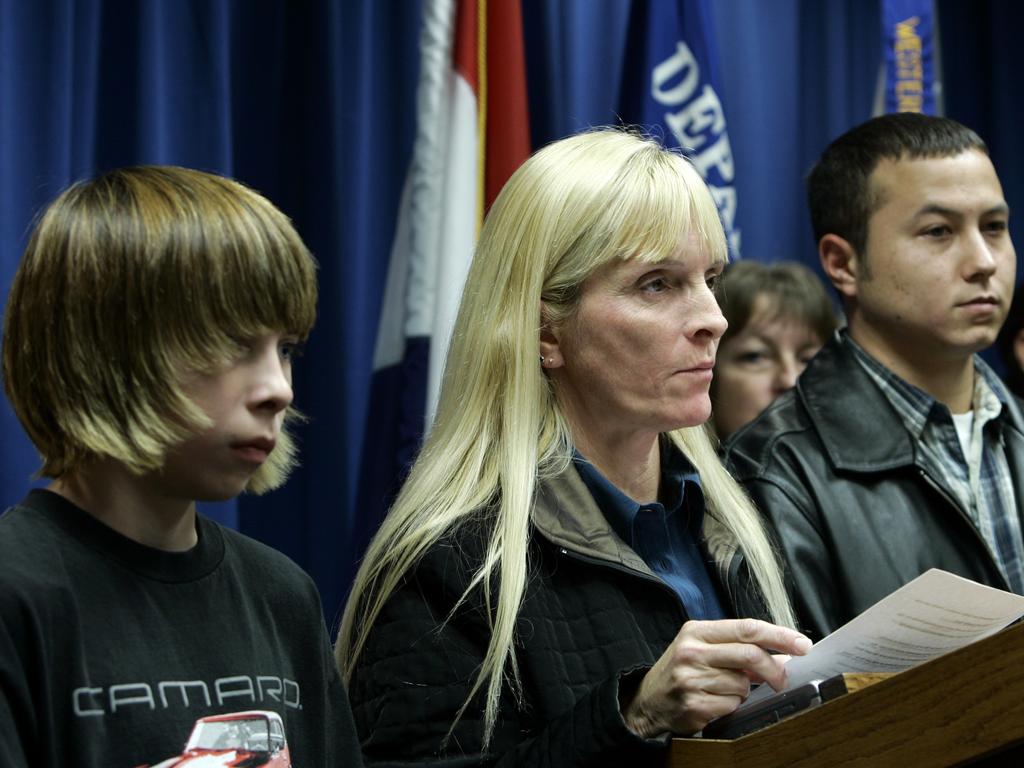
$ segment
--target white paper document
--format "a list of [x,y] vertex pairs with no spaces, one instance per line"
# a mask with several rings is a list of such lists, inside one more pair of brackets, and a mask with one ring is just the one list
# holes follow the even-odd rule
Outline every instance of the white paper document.
[[[982,585],[939,569],[931,569],[888,596],[816,644],[807,655],[790,659],[786,666],[789,688],[845,672],[899,672],[992,635],[1024,615],[1024,597]],[[770,696],[775,692],[769,686],[761,684],[739,709]]]

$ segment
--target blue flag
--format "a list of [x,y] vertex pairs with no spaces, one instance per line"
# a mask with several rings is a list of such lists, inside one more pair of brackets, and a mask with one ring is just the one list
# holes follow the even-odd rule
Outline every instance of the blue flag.
[[886,113],[901,112],[915,112],[934,115],[942,112],[937,96],[938,62],[935,40],[935,12],[933,0],[883,0],[882,13],[885,59],[885,78],[884,109]]
[[739,257],[740,235],[736,220],[737,202],[734,165],[717,73],[717,61],[708,0],[636,0],[632,6],[620,105],[620,116],[624,122],[640,126],[662,139],[666,145],[680,147],[690,158],[709,186],[717,205],[733,257]]

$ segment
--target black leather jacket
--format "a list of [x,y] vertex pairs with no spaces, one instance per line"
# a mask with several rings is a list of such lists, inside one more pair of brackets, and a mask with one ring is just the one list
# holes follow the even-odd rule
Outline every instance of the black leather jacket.
[[[833,338],[813,359],[792,390],[779,397],[762,415],[734,435],[725,447],[724,460],[772,525],[785,557],[799,626],[815,640],[834,630],[888,594],[933,566],[1002,589],[1010,589],[985,541],[941,478],[933,477],[917,453],[917,446],[893,407],[841,339]],[[1024,496],[1024,432],[1019,400],[1013,400],[1002,423],[1003,438],[1018,503]]]

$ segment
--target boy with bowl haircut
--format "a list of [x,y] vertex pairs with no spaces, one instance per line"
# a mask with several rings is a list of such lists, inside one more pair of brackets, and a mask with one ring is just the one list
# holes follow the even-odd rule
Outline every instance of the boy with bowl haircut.
[[3,368],[5,389],[17,416],[42,456],[47,488],[33,490],[0,518],[0,765],[13,767],[177,765],[179,759],[208,755],[303,766],[358,765],[359,757],[345,691],[335,668],[315,587],[309,577],[282,554],[196,514],[195,501],[228,500],[244,490],[261,493],[282,484],[295,458],[285,423],[292,417],[291,357],[315,321],[317,290],[314,260],[286,217],[263,197],[234,181],[191,169],[145,166],[118,170],[70,187],[49,206],[36,226],[11,288],[4,321]]

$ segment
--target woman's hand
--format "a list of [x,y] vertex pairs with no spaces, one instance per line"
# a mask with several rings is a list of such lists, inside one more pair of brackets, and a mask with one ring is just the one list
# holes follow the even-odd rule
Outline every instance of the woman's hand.
[[752,619],[686,622],[674,640],[642,680],[632,698],[623,704],[622,714],[628,728],[642,737],[649,738],[668,732],[690,734],[701,730],[710,720],[733,711],[749,694],[751,682],[766,683],[776,690],[783,689],[786,681],[784,666],[787,655],[803,655],[811,648],[811,641],[795,630]]

